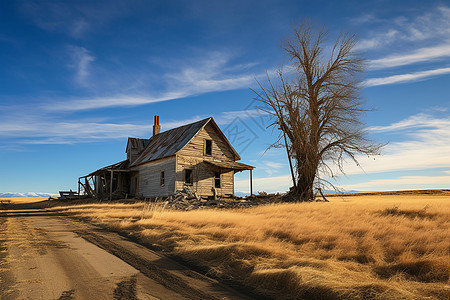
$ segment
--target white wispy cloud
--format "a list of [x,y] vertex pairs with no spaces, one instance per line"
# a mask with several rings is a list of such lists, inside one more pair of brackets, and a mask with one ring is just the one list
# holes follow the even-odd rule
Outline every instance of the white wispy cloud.
[[84,18],[79,18],[74,20],[73,19],[72,25],[69,30],[71,35],[78,38],[82,37],[89,29],[90,27],[90,23]]
[[430,108],[429,107],[428,111],[435,112],[447,112],[448,110],[448,108],[447,107],[439,106],[434,106]]
[[450,57],[450,44],[443,44],[432,47],[429,47],[418,49],[408,53],[391,55],[386,57],[369,61],[369,68],[374,69],[388,68],[406,65],[427,61]]
[[[171,72],[160,76],[161,83],[166,86],[161,92],[142,92],[138,95],[118,95],[86,98],[70,99],[66,99],[63,101],[53,101],[43,105],[42,108],[51,111],[77,111],[97,109],[109,107],[122,107],[143,105],[153,103],[178,99],[213,92],[223,91],[246,88],[256,84],[255,78],[260,78],[267,75],[265,72],[252,72],[247,69],[254,64],[248,64],[234,65],[230,63],[232,57],[225,53],[216,51],[206,55],[199,59],[191,62],[188,66],[182,67],[177,71]],[[86,80],[89,74],[89,64],[95,59],[85,48],[75,48],[76,67],[77,73],[76,79],[80,83],[87,83]],[[227,74],[227,70],[232,72]]]
[[[399,17],[389,20],[382,20],[375,18],[369,18],[367,22],[374,22],[376,25],[371,38],[361,40],[355,49],[360,50],[364,50],[384,47],[385,51],[389,51],[388,45],[395,43],[395,49],[407,49],[406,51],[388,54],[384,57],[373,59],[368,62],[369,70],[375,70],[391,68],[403,66],[409,66],[414,64],[448,60],[450,56],[450,8],[443,6],[439,6],[412,18]],[[450,68],[445,65],[438,68],[426,70],[409,71],[406,73],[377,78],[370,78],[363,82],[364,86],[368,87],[404,83],[427,79],[436,76],[444,75],[450,73]]]
[[242,120],[249,119],[260,115],[256,115],[257,111],[255,110],[242,110],[238,111],[227,111],[218,113],[211,115],[198,115],[194,117],[188,119],[180,120],[173,120],[161,122],[161,125],[164,130],[166,130],[184,125],[198,121],[209,117],[213,117],[216,123],[221,126],[225,126],[231,123],[236,121],[236,118],[240,118]]
[[[214,51],[207,53],[201,58],[195,61],[190,65],[184,67],[180,70],[176,72],[167,74],[164,77],[168,78],[170,85],[177,86],[182,85],[186,89],[190,89],[190,92],[201,91],[206,92],[211,91],[232,89],[238,86],[242,86],[240,82],[250,80],[254,78],[251,74],[242,75],[241,72],[245,67],[241,65],[232,66],[229,66],[229,63],[232,58],[230,54],[218,51]],[[234,71],[227,74],[226,69]]]
[[369,23],[376,23],[381,22],[381,19],[377,18],[373,13],[364,13],[350,19],[351,22],[357,24],[357,25]]
[[450,32],[450,10],[447,6],[441,5],[414,17],[398,17],[387,20],[383,20],[371,15],[369,18],[361,19],[367,23],[372,23],[376,25],[370,38],[360,40],[357,47],[358,50],[364,50],[377,48],[399,42],[412,42],[423,41],[435,38],[444,38],[448,39],[448,35]]
[[386,126],[377,126],[369,128],[369,131],[383,133],[402,134],[405,140],[402,141],[389,143],[384,147],[382,156],[373,157],[359,156],[358,159],[363,169],[351,163],[346,165],[345,170],[348,175],[365,173],[377,173],[394,171],[417,170],[450,167],[450,130],[448,130],[450,123],[450,117],[436,117],[432,115],[424,114],[419,114]]
[[[419,113],[419,114],[411,116],[405,119],[386,126],[373,126],[368,128],[369,131],[374,132],[390,132],[404,130],[422,128],[439,128],[443,129],[446,128],[450,128],[450,119],[442,118],[436,118],[429,114],[423,113]],[[447,109],[441,108],[440,112],[446,112]]]
[[398,30],[390,29],[386,32],[378,33],[373,37],[369,39],[364,39],[359,41],[355,47],[354,49],[357,50],[363,50],[375,48],[379,47],[387,43],[390,43],[394,41],[399,34]]
[[257,153],[259,158],[266,157],[264,158],[277,157],[281,157],[284,155],[286,155],[286,151],[285,148],[271,148],[266,150],[262,150]]
[[266,115],[266,113],[254,108],[251,109],[235,111],[223,112],[219,115],[217,117],[216,122],[219,124],[229,124],[229,123],[234,121],[238,118],[240,119],[255,118],[259,118],[263,115]]
[[277,170],[282,168],[286,166],[285,165],[281,163],[269,161],[265,161],[267,162],[264,162],[267,166],[273,169],[277,169]]
[[151,132],[151,124],[146,125],[140,124],[121,124],[93,122],[88,122],[81,120],[71,122],[50,120],[46,121],[30,120],[9,120],[0,122],[0,136],[5,137],[13,137],[17,143],[28,144],[69,144],[95,141],[111,139],[118,139],[125,138],[129,136],[148,136]]
[[258,161],[254,164],[258,170],[258,172],[265,172],[267,175],[272,176],[281,172],[285,172],[288,168],[286,164],[281,162],[264,160],[265,161]]
[[412,82],[426,79],[435,76],[450,74],[450,66],[445,68],[440,68],[431,70],[415,72],[406,74],[394,75],[385,77],[377,78],[371,78],[366,80],[362,83],[364,87],[369,87],[385,85],[403,83]]
[[32,21],[39,27],[45,30],[53,32],[63,32],[74,38],[81,38],[89,28],[89,23],[83,17],[83,13],[76,7],[67,3],[27,1],[27,2],[22,3],[21,8],[22,12],[31,18]]
[[48,111],[68,111],[66,112],[89,110],[110,107],[120,107],[135,106],[166,101],[183,98],[189,95],[181,92],[168,92],[158,97],[144,96],[135,96],[119,95],[108,97],[109,96],[74,99],[69,99],[65,101],[53,101],[42,105],[42,108]]
[[71,58],[73,63],[68,66],[75,69],[75,80],[79,85],[83,86],[87,86],[90,73],[90,64],[95,61],[95,57],[86,49],[82,47],[74,46],[70,46],[69,49]]

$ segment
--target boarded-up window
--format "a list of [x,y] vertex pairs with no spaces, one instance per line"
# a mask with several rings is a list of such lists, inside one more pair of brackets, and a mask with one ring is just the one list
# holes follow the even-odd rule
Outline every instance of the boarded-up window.
[[185,169],[185,184],[193,184],[193,170],[191,169]]
[[221,173],[219,172],[215,172],[214,180],[214,184],[215,188],[221,188]]
[[163,186],[165,185],[165,171],[161,171],[160,176],[160,185]]
[[212,155],[212,140],[205,139],[204,142],[204,155]]

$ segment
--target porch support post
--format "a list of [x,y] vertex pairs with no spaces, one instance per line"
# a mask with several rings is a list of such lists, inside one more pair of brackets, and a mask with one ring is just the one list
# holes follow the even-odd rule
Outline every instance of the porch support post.
[[100,199],[99,194],[99,189],[97,179],[97,175],[95,175],[93,176],[94,190],[94,194],[98,201],[99,197]]
[[113,183],[113,172],[111,169],[110,174],[111,176],[110,181],[110,192],[109,201],[113,200],[112,199]]
[[253,194],[252,179],[252,169],[250,169],[250,196],[254,195]]
[[80,178],[78,178],[78,192],[77,190],[78,194],[78,199],[80,199]]
[[91,194],[91,189],[88,179],[88,177],[85,177],[85,187],[87,188],[87,192],[88,196],[93,197],[92,192]]

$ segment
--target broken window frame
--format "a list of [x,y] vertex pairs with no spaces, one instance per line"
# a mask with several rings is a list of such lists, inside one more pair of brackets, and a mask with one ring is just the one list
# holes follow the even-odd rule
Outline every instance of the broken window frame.
[[193,169],[185,169],[184,174],[184,184],[189,185],[193,185]]
[[165,170],[162,170],[160,173],[160,185],[162,188],[165,184]]
[[214,173],[214,187],[217,188],[221,188],[221,182],[222,184],[221,177],[221,172],[219,171]]

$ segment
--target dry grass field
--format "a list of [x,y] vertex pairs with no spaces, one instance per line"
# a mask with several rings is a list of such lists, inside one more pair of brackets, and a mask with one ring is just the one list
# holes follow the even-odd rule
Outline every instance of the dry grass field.
[[440,191],[431,194],[413,193],[399,194],[374,194],[344,197],[331,197],[329,203],[274,204],[245,209],[225,210],[206,209],[185,212],[164,209],[161,205],[140,203],[128,204],[97,204],[55,208],[82,217],[116,230],[130,233],[147,243],[159,246],[189,262],[209,268],[209,273],[219,277],[241,282],[268,296],[283,299],[450,299],[449,277],[450,261],[449,227],[450,207],[450,191]]

